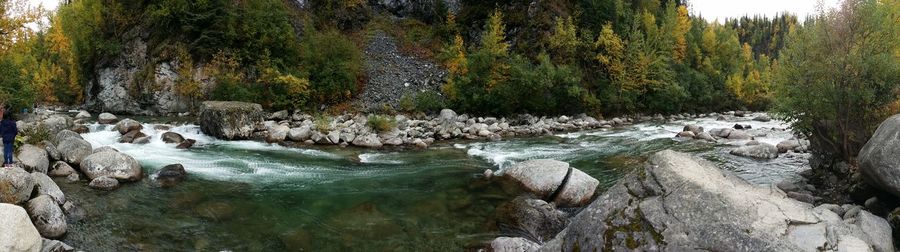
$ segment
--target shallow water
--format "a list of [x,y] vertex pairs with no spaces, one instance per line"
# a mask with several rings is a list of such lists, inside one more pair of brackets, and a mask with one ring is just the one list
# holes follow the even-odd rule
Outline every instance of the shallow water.
[[[86,251],[392,251],[457,251],[475,247],[501,234],[493,221],[494,208],[515,196],[517,192],[485,181],[481,174],[486,169],[501,169],[526,159],[549,158],[565,161],[599,179],[603,190],[641,164],[645,158],[656,151],[671,149],[692,153],[712,161],[754,183],[765,184],[793,177],[807,165],[802,156],[759,161],[727,155],[728,145],[671,139],[687,123],[697,123],[707,128],[730,127],[734,122],[717,122],[711,118],[662,124],[642,124],[614,130],[602,130],[491,142],[458,142],[435,145],[427,150],[397,149],[373,150],[330,147],[289,148],[250,141],[220,141],[201,134],[198,127],[191,125],[175,127],[170,130],[199,141],[192,150],[178,150],[158,138],[164,131],[147,124],[143,133],[154,137],[149,145],[117,144],[118,132],[109,131],[110,126],[92,125],[92,132],[83,135],[94,147],[111,146],[138,159],[144,167],[147,178],[109,193],[88,189],[85,182],[71,184],[57,180],[69,199],[77,202],[87,211],[87,218],[71,224],[64,241]],[[190,179],[173,188],[163,189],[154,185],[152,173],[164,166],[173,163],[184,164]],[[773,143],[789,138],[790,133],[782,123],[740,122],[758,128],[777,128],[756,140]]]

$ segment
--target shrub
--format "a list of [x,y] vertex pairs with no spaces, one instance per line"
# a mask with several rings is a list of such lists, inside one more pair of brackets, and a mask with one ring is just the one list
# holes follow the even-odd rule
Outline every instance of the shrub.
[[310,35],[303,43],[302,59],[304,70],[308,74],[312,101],[318,104],[335,104],[351,98],[357,91],[357,78],[361,74],[362,64],[361,52],[351,40],[334,30],[322,32],[307,31]]
[[314,117],[314,129],[319,131],[325,133],[329,132],[331,129],[331,118],[323,114],[319,114]]
[[414,93],[407,93],[402,96],[399,105],[401,110],[407,112],[425,112],[425,113],[438,111],[446,107],[446,99],[438,92],[429,90],[429,91]]
[[386,132],[391,130],[396,127],[396,121],[391,117],[387,116],[369,115],[367,122],[367,126],[378,132]]
[[16,150],[20,147],[25,144],[38,145],[42,142],[46,140],[50,140],[51,138],[50,132],[44,124],[39,123],[35,126],[22,129],[20,133],[16,136],[15,143]]

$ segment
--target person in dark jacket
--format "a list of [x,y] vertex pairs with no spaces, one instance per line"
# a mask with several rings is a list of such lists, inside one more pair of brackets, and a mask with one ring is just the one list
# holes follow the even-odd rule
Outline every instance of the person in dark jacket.
[[14,164],[13,159],[14,144],[16,136],[18,132],[17,128],[16,123],[13,119],[10,111],[6,109],[2,109],[2,120],[0,120],[0,137],[2,137],[2,141],[4,146],[4,167],[10,167]]

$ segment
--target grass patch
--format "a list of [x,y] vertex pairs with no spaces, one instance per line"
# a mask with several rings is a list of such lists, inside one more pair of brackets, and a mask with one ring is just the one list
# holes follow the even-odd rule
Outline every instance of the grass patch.
[[396,127],[396,121],[391,117],[386,116],[370,115],[368,118],[367,125],[373,129],[379,132],[386,132],[391,130]]

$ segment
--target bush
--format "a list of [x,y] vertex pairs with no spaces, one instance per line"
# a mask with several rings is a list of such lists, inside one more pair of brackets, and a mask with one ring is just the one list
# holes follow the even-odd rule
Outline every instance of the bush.
[[391,130],[396,127],[396,121],[391,117],[386,116],[370,115],[367,121],[367,126],[378,132],[387,132]]
[[357,91],[357,84],[362,68],[362,57],[360,51],[353,42],[335,30],[321,32],[308,31],[307,34],[311,34],[303,43],[302,59],[304,72],[308,73],[312,101],[318,104],[335,104],[352,98]]
[[16,135],[15,144],[16,150],[20,147],[25,144],[40,145],[43,141],[52,139],[51,138],[50,132],[44,124],[39,123],[36,126],[27,128],[21,130],[20,134]]
[[400,103],[400,110],[407,112],[424,112],[426,113],[438,111],[446,107],[445,98],[438,92],[429,90],[424,92],[404,94],[401,98]]

